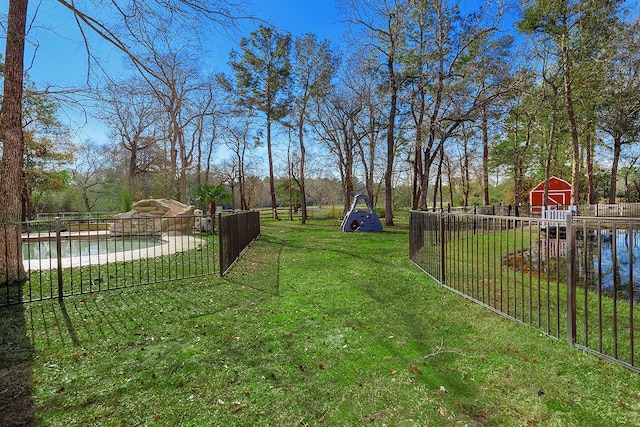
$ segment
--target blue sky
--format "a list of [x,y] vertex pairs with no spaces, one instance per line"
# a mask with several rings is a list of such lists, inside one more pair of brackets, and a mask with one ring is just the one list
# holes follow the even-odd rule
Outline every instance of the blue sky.
[[[31,15],[36,14],[30,33],[30,43],[27,48],[26,59],[30,77],[39,85],[54,84],[62,86],[81,84],[85,81],[87,69],[86,54],[82,39],[72,15],[56,1],[46,0],[39,4],[35,1],[31,1],[29,6]],[[338,16],[333,0],[254,0],[256,15],[275,25],[283,31],[289,31],[294,35],[300,35],[306,32],[314,32],[320,39],[329,38],[338,44],[341,34],[341,26],[338,22]],[[120,54],[112,47],[94,37],[92,42],[107,65],[117,70],[120,63]],[[224,67],[229,58],[228,53],[234,45],[233,41],[221,36],[213,42],[220,48],[215,49],[216,63]],[[0,11],[5,14],[8,8],[8,0],[0,0]],[[0,42],[0,50],[4,53],[4,37]],[[248,24],[244,34],[247,35],[252,28]],[[36,50],[35,43],[39,44]]]
[[[72,14],[56,1],[48,0],[37,1],[33,0],[29,4],[29,13],[32,18],[25,58],[26,65],[31,80],[41,89],[50,85],[55,88],[81,87],[87,80],[87,54],[79,31]],[[336,47],[340,42],[343,27],[340,23],[334,0],[252,0],[255,7],[250,10],[257,16],[273,24],[283,31],[288,31],[295,35],[313,32],[321,39],[329,38]],[[61,119],[69,124],[76,131],[73,138],[75,142],[81,142],[88,138],[101,142],[107,142],[106,130],[101,124],[91,119],[86,123],[83,115],[79,115],[71,109],[63,111]],[[208,59],[213,71],[226,71],[231,49],[235,47],[235,42],[221,35],[213,41],[211,57]],[[102,62],[108,70],[116,73],[122,70],[122,55],[114,48],[93,35],[91,39],[92,48],[101,55]],[[0,0],[0,12],[6,15],[8,8],[8,0]],[[246,37],[257,24],[247,23],[242,33]],[[5,41],[3,36],[0,40],[0,52],[4,53]]]

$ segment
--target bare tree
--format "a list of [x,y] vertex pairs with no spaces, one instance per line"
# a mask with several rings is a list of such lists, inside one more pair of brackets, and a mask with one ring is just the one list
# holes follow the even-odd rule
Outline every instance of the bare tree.
[[[465,207],[469,205],[470,194],[472,190],[472,171],[474,167],[473,160],[478,158],[478,152],[477,141],[477,134],[476,130],[466,124],[462,124],[455,146],[458,150],[458,157],[453,159],[447,155],[446,162],[449,182],[450,198],[452,204],[454,199],[453,184],[454,178],[453,165],[457,159],[460,186],[463,195],[462,204]],[[481,144],[484,149],[484,137],[481,137]],[[482,127],[479,132],[484,133]]]
[[132,78],[107,87],[102,91],[106,96],[102,99],[104,107],[100,111],[100,115],[110,128],[112,136],[128,154],[128,189],[134,195],[142,190],[141,175],[150,172],[152,166],[143,164],[145,153],[153,150],[161,140],[162,131],[160,127],[162,112],[159,104],[147,88],[144,80],[137,78]]
[[203,182],[209,182],[212,163],[216,142],[219,136],[220,121],[222,116],[220,109],[221,95],[213,79],[207,79],[198,93],[195,99],[195,103],[190,104],[189,109],[191,111],[190,115],[193,117],[190,132],[192,144],[196,149],[196,188],[199,188]]
[[[551,164],[553,154],[557,146],[558,112],[559,108],[558,104],[560,99],[560,86],[557,71],[549,75],[545,67],[543,67],[542,74],[544,85],[545,98],[549,98],[549,106],[550,110],[549,117],[549,126],[546,155],[544,161],[545,181],[543,195],[544,208],[546,210],[548,206],[549,186],[551,175]],[[551,91],[551,94],[547,96],[546,91],[548,87]]]
[[231,150],[233,157],[233,161],[230,161],[228,176],[228,181],[233,184],[237,182],[240,205],[240,209],[245,210],[250,208],[250,201],[246,183],[248,162],[251,149],[258,144],[257,139],[251,136],[253,124],[255,124],[251,115],[232,115],[223,126],[221,130],[221,137],[225,145]]
[[[175,34],[167,29],[172,27],[172,23],[153,31],[143,21],[138,27],[139,52],[138,57],[145,58],[146,67],[142,75],[146,82],[146,86],[161,108],[164,125],[162,139],[166,141],[169,166],[166,172],[165,197],[185,201],[187,197],[186,180],[187,171],[193,163],[194,141],[187,136],[187,127],[191,126],[196,117],[203,113],[189,108],[191,103],[197,103],[197,97],[206,84],[200,77],[198,66],[198,52],[195,46],[187,39],[178,44],[174,43]],[[205,101],[205,106],[209,105],[212,101],[210,97]],[[159,18],[160,23],[165,21]]]
[[315,99],[321,99],[325,97],[329,89],[331,80],[336,70],[338,62],[330,50],[328,39],[318,44],[315,35],[307,33],[302,37],[296,38],[295,42],[293,74],[295,79],[294,118],[297,128],[300,152],[298,181],[301,195],[301,221],[304,225],[307,220],[307,207],[305,181],[306,150],[304,140],[305,126],[308,119],[310,102]]
[[354,165],[358,141],[363,135],[356,134],[355,128],[362,110],[362,106],[352,94],[334,87],[325,102],[316,104],[315,118],[313,124],[317,138],[324,142],[332,155],[337,159],[339,168],[343,192],[344,214],[348,211],[354,195]]
[[350,0],[346,2],[345,13],[349,22],[366,30],[368,36],[372,38],[371,47],[377,51],[384,66],[387,84],[387,93],[389,97],[389,104],[387,114],[387,143],[386,166],[384,178],[385,186],[385,225],[390,226],[394,225],[393,218],[393,191],[392,183],[395,154],[395,134],[396,118],[398,107],[398,98],[402,83],[398,70],[398,62],[404,44],[406,27],[408,20],[411,2],[399,0],[385,0],[381,1],[371,0]]
[[356,138],[357,146],[357,153],[360,159],[363,171],[365,187],[370,201],[374,207],[378,200],[378,192],[384,178],[379,171],[384,168],[379,163],[384,161],[385,148],[383,144],[388,124],[386,117],[384,81],[381,81],[381,76],[372,69],[370,58],[365,51],[358,51],[347,60],[347,68],[351,71],[343,77],[343,83],[354,97],[354,102],[360,103],[363,110],[355,124],[356,134],[363,136]]
[[[485,19],[484,13],[470,13],[462,16],[456,5],[443,1],[429,3],[416,3],[410,35],[406,73],[410,79],[412,90],[411,112],[415,126],[414,170],[418,177],[414,180],[413,203],[421,208],[426,208],[431,169],[436,162],[444,160],[443,152],[445,142],[455,134],[463,123],[477,120],[492,102],[517,87],[517,80],[512,78],[502,65],[511,39],[497,37],[497,28],[491,19]],[[441,165],[437,166],[436,181],[442,183],[440,175]]]
[[76,162],[76,167],[72,172],[74,184],[79,188],[83,204],[87,212],[92,212],[93,209],[106,192],[101,191],[101,187],[105,185],[104,174],[104,168],[106,148],[90,141],[86,141],[79,149]]

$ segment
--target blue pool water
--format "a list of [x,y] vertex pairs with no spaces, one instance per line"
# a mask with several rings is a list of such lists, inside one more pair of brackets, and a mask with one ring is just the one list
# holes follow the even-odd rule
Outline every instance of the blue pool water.
[[[118,238],[84,239],[66,239],[62,241],[61,248],[61,256],[64,258],[77,256],[96,255],[108,253],[122,252],[132,250],[143,249],[161,244],[163,241],[157,237],[116,237]],[[27,260],[48,259],[57,257],[56,246],[56,240],[48,240],[44,241],[39,241],[23,242],[22,247],[23,259]]]

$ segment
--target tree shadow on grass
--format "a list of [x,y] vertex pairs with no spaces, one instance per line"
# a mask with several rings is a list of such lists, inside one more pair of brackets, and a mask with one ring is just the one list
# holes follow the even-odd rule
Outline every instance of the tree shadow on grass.
[[[13,305],[0,307],[0,426],[30,426],[35,425],[32,386],[31,377],[34,353],[33,346],[27,334],[24,304],[15,304]],[[5,292],[16,293],[19,302],[22,294],[22,285],[11,285]],[[15,301],[15,297],[10,299]]]
[[[132,342],[146,333],[145,331],[156,326],[167,331],[175,330],[181,322],[187,322],[195,318],[213,315],[243,304],[247,299],[230,288],[222,295],[223,289],[219,286],[213,286],[206,281],[199,285],[194,283],[194,288],[167,287],[159,286],[130,288],[69,297],[62,301],[45,301],[28,307],[27,328],[33,334],[33,344],[37,349],[61,346],[68,348],[80,347],[84,348],[93,347],[99,349],[102,342],[108,342],[115,346],[119,342]],[[262,295],[255,291],[254,295]]]

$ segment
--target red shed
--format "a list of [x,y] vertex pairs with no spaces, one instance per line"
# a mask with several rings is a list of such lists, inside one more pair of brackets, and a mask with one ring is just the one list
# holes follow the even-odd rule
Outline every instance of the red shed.
[[[549,178],[549,185],[547,203],[550,206],[561,205],[565,206],[571,204],[571,193],[572,189],[571,184],[564,180],[554,176]],[[544,193],[544,181],[542,181],[530,193],[529,200],[530,206],[535,207],[545,206],[543,199]]]

